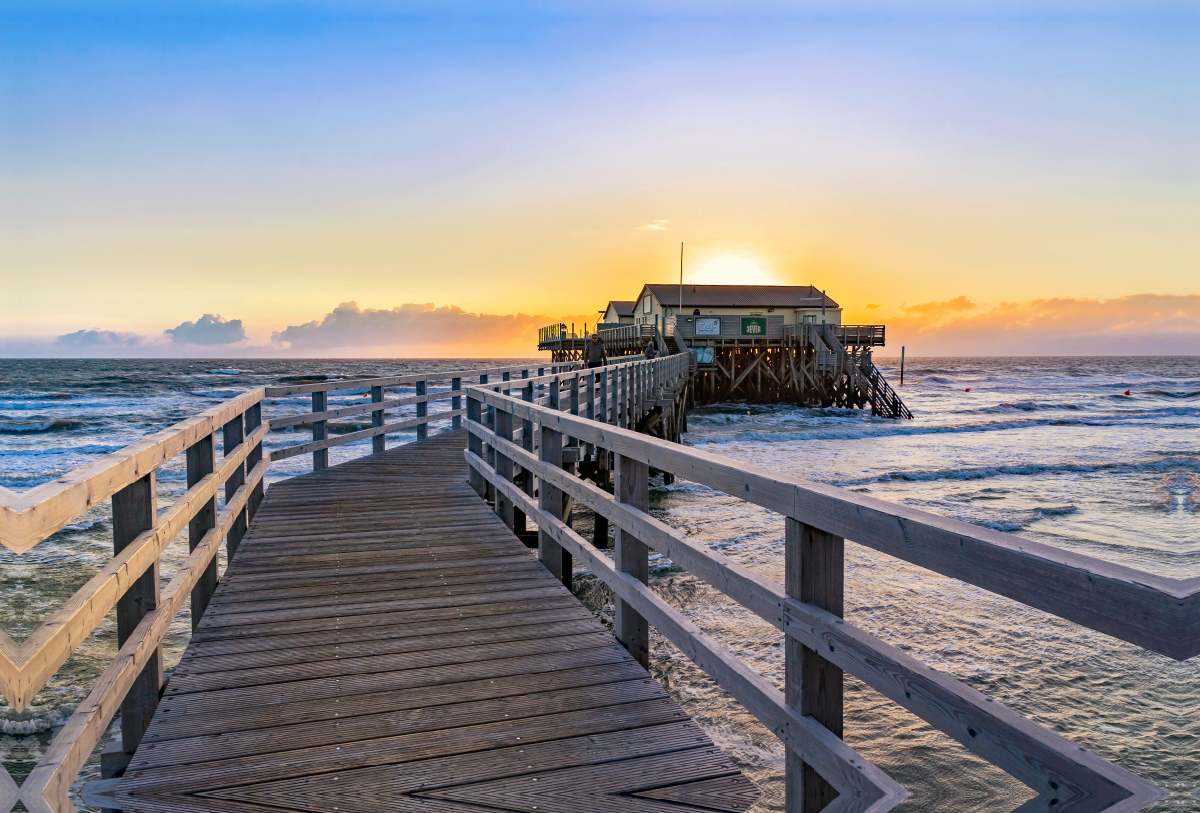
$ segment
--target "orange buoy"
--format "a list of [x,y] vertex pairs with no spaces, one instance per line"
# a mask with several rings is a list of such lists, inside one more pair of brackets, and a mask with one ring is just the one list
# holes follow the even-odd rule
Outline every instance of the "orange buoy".
[[969,388],[965,388],[964,392],[970,392],[970,388],[968,387]]
[[1124,393],[1125,396],[1129,396],[1130,394],[1130,390],[1127,389]]

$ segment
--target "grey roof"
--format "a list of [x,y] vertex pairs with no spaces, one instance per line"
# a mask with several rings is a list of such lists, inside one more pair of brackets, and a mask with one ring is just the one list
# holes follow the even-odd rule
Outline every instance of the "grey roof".
[[[686,285],[682,285],[682,304],[684,308],[742,307],[755,308],[821,308],[823,294],[813,286],[719,285]],[[669,284],[647,284],[646,286],[659,302],[667,307],[678,306],[680,298],[680,285]],[[824,295],[825,308],[838,308],[837,302]]]
[[607,313],[608,307],[614,308],[619,317],[624,316],[634,316],[634,301],[621,301],[611,300],[602,313]]

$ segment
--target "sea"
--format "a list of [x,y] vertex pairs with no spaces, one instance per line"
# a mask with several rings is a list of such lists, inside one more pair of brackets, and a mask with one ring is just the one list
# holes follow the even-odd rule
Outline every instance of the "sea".
[[[728,403],[699,407],[690,413],[684,444],[784,474],[833,485],[1158,574],[1184,578],[1200,575],[1200,357],[1089,358],[909,358],[899,387],[899,359],[875,360],[915,415],[911,421],[877,418],[858,410]],[[1200,811],[1200,658],[1180,663],[850,542],[846,554],[846,619],[1107,759],[1152,780],[1169,795],[1151,811]],[[56,360],[0,360],[0,485],[18,491],[39,485],[255,386],[474,368],[510,362],[479,360]],[[846,681],[846,741],[912,792],[902,811],[1008,811],[1032,797],[1030,790],[849,676]],[[0,627],[20,642],[108,561],[112,554],[110,516],[105,502],[21,556],[0,549]],[[653,635],[651,671],[763,792],[755,811],[783,811],[783,750],[777,739],[666,641]],[[695,483],[653,482],[651,513],[693,538],[778,582],[783,579],[783,518]],[[115,619],[110,615],[21,714],[0,699],[0,761],[20,784],[116,650]],[[651,586],[754,669],[781,686],[784,657],[779,632],[659,555],[652,560]],[[603,619],[612,620],[612,595],[582,569],[576,573],[576,593]],[[159,509],[185,490],[182,455],[158,472]],[[185,611],[172,627],[164,648],[169,672],[187,644],[190,622]],[[308,411],[308,396],[267,399],[266,417]],[[271,466],[268,482],[305,472],[311,461],[305,455]],[[305,442],[308,430],[294,428],[270,433],[267,449]],[[163,557],[164,585],[187,552],[182,538]],[[369,440],[331,450],[331,464],[370,452]],[[331,399],[331,405],[363,399],[360,388]],[[95,754],[79,782],[99,778]],[[575,527],[589,534],[591,516],[581,511]],[[347,419],[330,431],[351,431],[364,425]],[[414,440],[410,432],[388,437],[389,446]]]

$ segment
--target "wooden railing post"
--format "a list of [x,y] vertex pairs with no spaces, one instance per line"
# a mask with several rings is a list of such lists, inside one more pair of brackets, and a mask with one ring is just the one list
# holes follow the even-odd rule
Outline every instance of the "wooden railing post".
[[[155,473],[151,472],[112,495],[114,553],[118,554],[143,532],[154,527],[157,515]],[[122,750],[127,755],[136,751],[156,709],[163,680],[163,664],[160,646],[134,682],[121,705]],[[143,617],[159,605],[159,566],[157,561],[133,582],[116,604],[118,646],[124,646]]]
[[[482,425],[482,402],[478,400],[474,392],[468,390],[467,397],[467,422]],[[468,481],[471,486],[482,499],[486,496],[486,481],[482,473],[478,471],[473,467],[468,467]],[[467,440],[468,450],[483,459],[483,440],[473,433],[468,432]]]
[[[627,504],[644,512],[648,511],[649,497],[649,465],[622,455],[617,455],[615,470],[615,496],[618,502]],[[646,619],[621,599],[616,598],[615,636],[644,668],[649,668],[649,627]],[[648,582],[648,547],[618,526],[614,549],[614,565],[617,570],[631,575],[643,583]]]
[[[323,412],[327,410],[327,391],[312,392],[312,412]],[[328,449],[321,449],[313,452],[313,467],[314,471],[328,468]],[[313,421],[312,428],[312,441],[326,440],[327,436],[326,420]]]
[[[494,510],[510,529],[515,529],[515,508],[513,502],[498,489],[495,492],[495,499]],[[509,441],[513,440],[513,417],[511,413],[498,407],[495,412],[495,432],[498,437]],[[509,484],[513,481],[514,471],[514,462],[500,450],[496,448],[494,468],[497,476]]]
[[[254,486],[247,500],[246,510],[248,522],[252,521],[264,497],[264,482],[260,479]],[[248,436],[252,434],[262,425],[262,406],[260,402],[247,408],[245,415],[245,431]],[[248,473],[263,460],[262,442],[260,440],[248,453],[245,463],[245,469]]]
[[[479,422],[486,428],[494,431],[494,408],[481,404]],[[494,465],[494,454],[492,448],[489,444],[484,443],[479,454],[489,465]],[[483,496],[485,500],[494,501],[494,486],[484,478],[483,483]],[[489,384],[489,376],[486,372],[479,376],[479,384]]]
[[[189,489],[214,470],[214,438],[210,433],[186,449],[186,465],[187,485]],[[217,561],[215,555],[210,560],[191,593],[191,621],[193,632],[198,626],[217,585]],[[189,522],[189,550],[194,550],[208,531],[216,524],[216,500],[215,496],[200,508]]]
[[[372,436],[372,453],[379,453],[385,451],[385,436],[382,434]],[[384,413],[381,409],[371,411],[371,424],[373,428],[383,427],[384,421]],[[372,403],[380,403],[383,399],[383,386],[372,386],[370,395]]]
[[[534,449],[534,422],[528,419],[522,419],[522,434],[521,445],[523,449],[532,453]],[[532,472],[525,469],[522,480],[522,488],[525,494],[532,497],[535,491],[534,476]],[[525,512],[514,508],[514,532],[525,532],[527,528]],[[532,403],[534,398],[534,385],[527,382],[522,389],[522,400],[528,403]],[[529,370],[523,370],[522,375],[524,379],[529,379]]]
[[[223,426],[223,456],[228,456],[245,438],[243,415],[238,415]],[[232,562],[238,546],[247,530],[247,521],[246,512],[243,508],[231,525],[226,537],[228,562]],[[245,482],[245,463],[235,468],[225,483],[225,498],[228,503],[237,491]]]
[[601,368],[599,375],[599,388],[598,399],[599,405],[598,416],[598,420],[603,423],[609,423],[609,406],[608,402],[609,394],[609,384],[610,372]]
[[[844,539],[788,517],[786,521],[785,546],[785,588],[788,595],[842,617],[844,612]],[[785,637],[785,697],[787,704],[803,715],[809,715],[837,736],[843,737],[843,671],[789,635]],[[839,795],[819,774],[789,748],[786,757],[786,813],[817,813]]]
[[[462,400],[461,395],[454,395],[452,398],[451,409],[456,412],[462,408]],[[455,415],[452,419],[452,430],[459,430],[462,426],[462,415]],[[461,377],[452,377],[451,390],[455,392],[461,391]]]
[[[544,530],[539,530],[539,559],[545,567],[570,590],[572,580],[572,561],[570,553],[566,551]],[[539,443],[539,459],[549,466],[561,468],[563,456],[562,434],[557,430],[541,425]],[[561,519],[563,508],[563,493],[543,478],[539,484],[539,508]],[[557,386],[557,382],[551,382],[551,393]]]
[[[416,439],[419,441],[426,440],[428,432],[428,423],[421,423],[416,428]],[[428,411],[428,403],[423,401],[416,404],[416,417],[423,418],[427,417]],[[423,396],[427,394],[427,380],[416,381],[416,395]]]

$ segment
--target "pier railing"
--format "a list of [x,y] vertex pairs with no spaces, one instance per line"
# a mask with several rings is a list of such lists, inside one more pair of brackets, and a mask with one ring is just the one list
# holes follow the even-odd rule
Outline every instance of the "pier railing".
[[[62,813],[74,810],[67,792],[120,710],[122,722],[121,742],[110,757],[118,762],[136,749],[156,708],[163,682],[161,644],[171,624],[189,597],[194,628],[217,585],[216,555],[223,540],[231,557],[263,497],[263,475],[268,463],[261,450],[268,428],[261,421],[261,388],[237,397],[64,476],[20,494],[0,488],[0,541],[15,553],[24,553],[92,508],[111,498],[114,558],[20,645],[0,630],[0,692],[20,712],[115,607],[119,650],[43,754],[21,787],[0,767],[0,813],[6,813],[20,800],[30,813]],[[181,453],[186,455],[187,491],[164,510],[156,508],[156,471]],[[191,551],[165,588],[160,590],[158,562],[165,549],[186,530]],[[217,432],[222,435],[223,453],[218,459],[214,452]],[[217,513],[217,494],[224,487],[224,508]]]
[[[463,385],[513,382],[580,366],[578,362],[561,362],[553,364],[527,364],[458,371],[425,373],[363,379],[348,379],[265,388],[264,398],[275,398],[311,394],[312,409],[308,412],[271,417],[268,422],[270,430],[303,427],[311,429],[313,440],[272,450],[269,457],[272,462],[311,453],[314,471],[328,467],[328,449],[372,438],[372,453],[385,450],[385,435],[413,429],[417,440],[425,439],[430,424],[450,420],[452,429],[459,428],[466,411],[463,405]],[[367,415],[371,418],[371,427],[330,435],[330,421]],[[361,394],[371,401],[330,407],[329,395],[338,393]],[[388,421],[387,412],[412,407],[415,415]],[[388,389],[413,390],[412,395],[388,394]],[[449,408],[430,411],[430,404],[444,405]]]
[[[616,427],[609,378],[579,371],[533,379],[527,386],[547,384],[551,395],[545,407],[478,386],[467,389],[471,445],[466,456],[480,494],[491,492],[506,523],[517,510],[538,524],[540,558],[558,576],[568,581],[572,556],[616,593],[616,635],[644,665],[648,660],[648,625],[653,625],[781,739],[787,750],[787,811],[838,810],[885,811],[903,799],[906,791],[842,742],[842,673],[851,674],[1031,788],[1037,796],[1019,810],[1124,813],[1141,809],[1165,795],[1148,781],[1085,750],[953,678],[930,667],[843,619],[844,539],[1012,599],[1179,660],[1200,653],[1200,581],[1164,578],[838,488],[786,476]],[[696,482],[779,514],[785,539],[786,579],[779,585],[696,542],[648,514],[648,485],[651,467]],[[783,632],[786,645],[786,684],[781,692],[647,587],[649,547],[705,581]],[[613,457],[614,494],[563,469],[564,445],[581,445]],[[611,560],[566,523],[564,494],[617,528]],[[629,376],[655,375],[671,358],[635,364]],[[524,424],[521,444],[512,439],[516,423]],[[569,414],[560,393],[565,387],[571,393]],[[518,467],[526,472],[519,487],[513,480]],[[481,418],[492,414],[492,429]]]
[[[135,751],[156,708],[163,685],[162,643],[170,626],[189,598],[193,630],[199,622],[218,583],[217,555],[223,541],[231,559],[263,497],[264,474],[271,462],[311,451],[317,468],[327,465],[327,448],[368,437],[374,438],[372,453],[383,449],[383,434],[414,427],[420,439],[432,422],[450,420],[452,429],[461,426],[463,395],[456,382],[489,383],[578,365],[528,365],[253,389],[57,479],[21,493],[0,487],[0,544],[21,555],[90,510],[111,499],[114,558],[20,645],[0,629],[0,693],[20,713],[114,608],[117,613],[118,650],[21,786],[0,766],[0,813],[7,813],[20,800],[30,813],[64,813],[74,810],[68,791],[120,710],[121,738],[102,754],[102,770],[120,770]],[[371,402],[264,421],[264,398],[310,393],[323,406],[329,392],[365,389],[374,398]],[[181,454],[186,458],[187,490],[162,511],[157,504],[156,472]],[[272,428],[312,424],[314,440],[264,454],[263,443]],[[160,589],[159,560],[169,545],[186,531],[190,553],[165,588]],[[338,416],[372,414],[375,425],[369,430],[327,437],[322,423]],[[417,417],[387,424],[382,418],[386,411],[416,404]],[[387,387],[414,387],[418,395],[384,400],[381,393]],[[429,413],[428,403],[449,400],[450,410]],[[427,392],[428,386],[449,382],[448,390]],[[224,508],[217,512],[217,496],[224,489]]]

